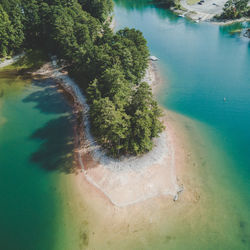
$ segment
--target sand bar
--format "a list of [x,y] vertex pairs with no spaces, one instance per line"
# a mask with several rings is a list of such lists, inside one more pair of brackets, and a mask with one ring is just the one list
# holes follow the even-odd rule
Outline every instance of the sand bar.
[[[103,193],[110,202],[118,207],[122,207],[134,204],[158,196],[167,196],[173,199],[177,197],[180,190],[176,177],[175,170],[175,157],[174,148],[172,144],[171,134],[166,130],[153,140],[155,145],[152,151],[139,157],[124,157],[120,159],[115,159],[108,157],[99,145],[95,141],[90,132],[90,126],[88,116],[88,112],[89,108],[86,102],[86,99],[77,85],[67,74],[65,71],[61,71],[57,65],[55,58],[50,65],[37,71],[36,74],[44,75],[55,79],[66,91],[72,95],[78,111],[81,110],[82,116],[82,128],[79,132],[79,146],[77,152],[82,176],[97,189]],[[152,87],[158,84],[154,81],[158,79],[155,73],[155,66],[151,65],[149,68],[143,81],[147,81]]]
[[[78,144],[77,155],[79,162],[81,175],[99,191],[103,193],[110,202],[118,207],[123,207],[144,201],[151,198],[161,196],[166,196],[171,198],[171,200],[176,199],[180,190],[175,173],[175,152],[172,141],[171,134],[167,129],[159,137],[154,139],[155,146],[152,151],[139,157],[132,156],[130,157],[124,157],[118,160],[107,156],[100,146],[96,143],[90,132],[90,126],[88,116],[88,112],[89,108],[85,97],[76,83],[69,77],[67,73],[58,67],[55,58],[50,63],[46,64],[40,69],[33,74],[45,77],[52,78],[60,84],[66,92],[72,95],[74,102],[74,107],[80,111],[82,119],[80,126],[79,134],[77,135],[79,143]],[[156,74],[156,66],[151,62],[143,80],[149,83],[154,90],[157,86],[157,82],[159,79]],[[1,64],[1,68],[13,63],[19,59],[24,54],[21,54]]]

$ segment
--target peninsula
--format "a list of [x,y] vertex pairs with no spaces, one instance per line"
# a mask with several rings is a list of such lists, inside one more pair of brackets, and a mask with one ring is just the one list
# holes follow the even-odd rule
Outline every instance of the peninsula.
[[[30,48],[40,49],[47,54],[57,55],[52,57],[52,63],[34,73],[51,77],[73,96],[74,104],[83,118],[77,136],[80,142],[77,151],[81,171],[87,180],[105,194],[114,205],[125,206],[160,195],[170,195],[174,200],[178,200],[178,194],[181,190],[178,185],[175,173],[174,158],[174,152],[169,131],[164,130],[166,123],[165,118],[161,118],[163,114],[153,96],[151,87],[160,79],[155,74],[153,63],[149,59],[149,52],[146,41],[141,32],[137,30],[125,28],[115,33],[111,30],[110,25],[112,21],[109,17],[113,7],[112,0],[102,1],[97,6],[91,1],[48,1],[34,2],[21,0],[3,3],[0,7],[4,17],[3,24],[7,33],[12,32],[14,37],[18,31],[20,40],[18,44],[7,35],[2,38],[4,42],[0,52],[2,57]],[[17,15],[19,19],[19,26],[15,25]],[[37,23],[33,22],[34,14],[37,18]]]

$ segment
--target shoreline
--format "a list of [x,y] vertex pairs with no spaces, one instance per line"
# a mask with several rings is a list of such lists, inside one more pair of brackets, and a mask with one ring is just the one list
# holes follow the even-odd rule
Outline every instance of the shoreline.
[[215,19],[215,16],[222,13],[223,8],[226,1],[224,0],[207,0],[202,4],[204,5],[199,5],[196,3],[190,5],[185,1],[187,0],[181,0],[180,3],[182,9],[179,9],[171,8],[172,11],[179,16],[184,17],[190,19],[195,22],[199,23],[200,22],[208,22],[217,25],[222,25],[220,26],[232,24],[240,22],[249,22],[250,18],[246,17],[239,18],[237,19],[219,20]]
[[[200,164],[199,160],[193,152],[190,142],[190,138],[185,124],[191,121],[190,119],[171,111],[167,111],[167,119],[168,125],[176,150],[176,173],[179,184],[185,183],[185,190],[176,202],[168,196],[162,195],[156,196],[129,206],[121,207],[115,206],[100,190],[96,188],[84,178],[80,171],[76,174],[62,177],[62,187],[68,194],[66,199],[72,202],[70,206],[65,207],[65,214],[77,214],[77,218],[76,223],[80,231],[81,225],[81,221],[88,221],[88,247],[91,249],[119,249],[121,240],[125,240],[132,245],[123,245],[122,249],[131,249],[135,240],[149,238],[153,235],[162,235],[162,229],[168,229],[175,230],[175,228],[181,228],[183,223],[189,218],[191,221],[195,213],[199,211],[202,202],[203,193],[201,192],[200,179],[196,177],[199,175],[197,169]],[[112,240],[112,245],[108,245],[109,240]],[[69,215],[67,220],[72,221],[72,219]],[[115,240],[113,237],[114,231],[116,234]],[[67,186],[64,185],[67,180]]]
[[[178,185],[175,170],[175,153],[170,131],[166,130],[157,138],[154,140],[155,144],[153,150],[140,157],[130,156],[132,157],[123,157],[118,160],[107,156],[101,148],[95,141],[90,132],[90,125],[88,120],[87,113],[89,108],[84,97],[79,88],[67,74],[66,72],[62,73],[58,67],[54,58],[52,61],[52,70],[47,67],[47,69],[42,68],[34,73],[40,75],[45,75],[54,79],[58,82],[63,89],[71,95],[74,101],[73,107],[76,113],[79,114],[79,121],[77,133],[78,148],[76,152],[80,167],[80,173],[82,173],[88,182],[105,195],[106,198],[114,205],[118,207],[123,207],[139,203],[148,199],[164,195],[170,197],[175,201],[178,199],[179,194],[184,189]],[[156,80],[161,78],[157,74],[156,66],[152,61],[143,80],[148,82],[154,91],[159,85]],[[166,117],[164,117],[164,123],[166,123]]]
[[246,22],[250,22],[250,18],[243,17],[243,18],[232,20],[224,20],[220,21],[216,20],[218,21],[214,20],[213,22],[213,20],[209,21],[213,24],[220,25],[220,26],[224,26],[236,23]]
[[23,57],[25,53],[24,52],[15,56],[0,63],[0,68],[3,68],[12,64],[16,62],[22,57]]
[[[166,121],[168,125],[168,130],[171,135],[172,143],[176,152],[175,157],[175,172],[178,185],[185,184],[185,192],[182,193],[177,201],[173,202],[172,196],[163,194],[159,194],[144,200],[137,201],[137,203],[124,206],[116,206],[109,200],[105,194],[88,181],[82,173],[80,169],[75,173],[61,175],[59,190],[63,196],[63,218],[66,222],[69,232],[67,232],[74,240],[78,244],[80,234],[80,241],[83,242],[82,237],[89,249],[119,249],[121,240],[125,240],[133,244],[135,237],[142,240],[149,237],[153,234],[161,235],[161,228],[164,226],[173,228],[176,222],[176,217],[181,219],[182,224],[184,218],[192,215],[200,201],[199,185],[193,183],[196,179],[191,178],[190,175],[193,171],[193,156],[191,155],[190,138],[186,138],[186,127],[182,126],[183,122],[179,123],[179,119],[183,117],[171,111],[167,111]],[[41,76],[50,77],[51,69],[36,71],[37,76]],[[57,244],[61,246],[61,238],[63,235],[59,232],[57,238]],[[128,246],[121,249],[130,249],[132,245],[126,245]],[[113,237],[114,231],[116,234],[115,240]],[[75,106],[74,110],[81,107]],[[109,245],[109,239],[113,245]],[[68,245],[71,247],[72,241]],[[102,239],[105,235],[105,241]],[[78,136],[79,141],[81,136]],[[59,84],[61,82],[55,81]]]

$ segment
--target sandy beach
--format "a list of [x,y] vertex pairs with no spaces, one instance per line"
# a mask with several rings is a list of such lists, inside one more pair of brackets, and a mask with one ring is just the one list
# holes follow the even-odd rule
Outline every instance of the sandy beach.
[[[147,249],[151,238],[160,235],[169,242],[174,236],[161,228],[164,227],[169,228],[176,225],[175,218],[183,218],[177,222],[180,223],[196,214],[200,200],[199,187],[195,178],[191,175],[198,166],[191,151],[189,143],[190,139],[186,137],[185,128],[180,126],[188,119],[167,110],[163,121],[166,125],[166,135],[161,137],[160,149],[164,148],[159,155],[161,160],[157,157],[141,166],[135,165],[135,170],[131,164],[124,170],[115,168],[112,164],[108,167],[101,164],[94,157],[86,146],[86,136],[83,127],[85,119],[78,124],[76,132],[76,157],[80,156],[85,169],[78,167],[74,173],[68,175],[62,174],[61,181],[58,188],[63,197],[65,211],[61,211],[72,239],[68,246],[62,245],[62,249],[86,249],[127,249],[136,248],[134,242],[135,238],[141,248]],[[72,105],[82,120],[82,106],[75,100],[76,96],[71,91],[62,81],[69,79],[66,71],[59,72],[57,68],[53,70],[52,65],[49,63],[35,73],[33,77],[52,78],[72,97]],[[177,201],[173,201],[174,197],[184,183],[184,191],[180,193]],[[59,247],[62,235],[59,229],[56,240]],[[152,76],[154,72],[148,73],[147,77]],[[160,87],[156,82],[151,86]],[[95,186],[93,182],[98,183],[99,187]],[[180,124],[179,120],[184,120]],[[166,235],[162,235],[163,231]],[[165,244],[164,242],[158,244]]]
[[[137,164],[130,164],[124,169],[117,169],[117,165],[105,166],[91,154],[90,148],[86,146],[86,128],[82,130],[85,120],[80,121],[76,130],[76,157],[81,157],[84,167],[79,166],[73,174],[67,175],[62,175],[60,190],[64,198],[65,202],[63,215],[70,235],[74,235],[76,244],[80,244],[74,249],[85,249],[86,245],[90,249],[129,249],[133,246],[134,238],[147,249],[148,240],[155,235],[161,235],[163,226],[175,224],[172,219],[183,213],[185,207],[186,219],[192,216],[200,199],[199,188],[194,178],[191,174],[190,167],[197,168],[198,164],[194,165],[195,159],[191,152],[184,128],[180,127],[179,119],[188,119],[167,110],[163,120],[166,125],[166,132],[159,139],[164,144],[159,144],[162,150],[158,157],[154,157],[148,162],[150,156],[146,156],[145,160],[137,159]],[[76,100],[70,88],[64,84],[64,80],[70,80],[66,71],[59,72],[58,68],[53,69],[50,62],[33,74],[35,76],[53,79],[68,93],[72,96],[74,110],[82,120],[82,107]],[[180,193],[177,201],[173,201],[176,194],[184,186],[184,191]],[[57,244],[60,245],[61,235],[58,231]],[[156,82],[151,86],[160,87]],[[74,242],[69,242],[69,247],[73,246]],[[126,240],[121,248],[120,242]],[[147,77],[154,75],[148,72]],[[171,240],[171,234],[166,239]],[[62,246],[62,249],[67,249],[67,246]],[[95,181],[99,186],[93,185]]]
[[[173,226],[176,225],[176,228],[180,229],[181,225],[198,213],[204,213],[199,210],[201,196],[199,183],[197,177],[198,162],[189,144],[190,138],[187,137],[186,129],[180,125],[180,120],[185,123],[191,122],[185,118],[168,110],[166,117],[169,132],[172,136],[172,144],[175,148],[175,174],[179,185],[184,184],[185,190],[180,195],[178,200],[174,203],[172,197],[163,194],[155,196],[142,202],[127,206],[115,206],[107,197],[103,192],[96,188],[84,177],[80,171],[73,175],[63,177],[61,190],[65,194],[67,194],[70,203],[65,204],[66,221],[74,226],[74,234],[78,240],[79,235],[84,238],[83,245],[78,249],[85,249],[84,246],[88,249],[150,249],[149,241],[154,237],[161,237],[169,240],[174,239],[172,234],[168,235],[168,229],[174,231]],[[77,214],[77,221],[72,221],[72,214]],[[140,246],[134,245],[136,240]],[[121,190],[120,197],[125,190]],[[165,242],[158,242],[159,246]],[[138,187],[133,187],[136,192]],[[165,232],[166,236],[162,235]]]
[[[54,78],[67,92],[71,94],[74,100],[74,107],[80,116],[80,120],[77,136],[78,143],[77,156],[80,165],[79,174],[89,182],[94,188],[99,190],[112,204],[118,207],[123,207],[141,202],[154,197],[163,196],[169,197],[172,201],[178,199],[179,195],[183,190],[182,185],[178,184],[175,171],[175,149],[171,131],[166,120],[166,116],[163,117],[163,122],[167,128],[159,137],[154,139],[154,146],[153,150],[142,156],[138,157],[132,156],[119,159],[114,159],[106,155],[101,148],[95,141],[90,132],[90,125],[88,119],[88,112],[89,108],[83,95],[77,85],[67,74],[67,72],[61,72],[58,68],[54,59],[51,65],[46,65],[35,73],[36,74]],[[149,83],[154,90],[158,87],[160,81],[160,77],[156,74],[157,72],[155,62],[150,62],[148,70],[143,80]]]

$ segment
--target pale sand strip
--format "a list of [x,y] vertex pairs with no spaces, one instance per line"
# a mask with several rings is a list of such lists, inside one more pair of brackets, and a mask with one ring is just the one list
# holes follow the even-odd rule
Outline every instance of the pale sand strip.
[[[78,137],[84,137],[81,147],[78,151],[78,158],[84,175],[87,180],[107,197],[111,203],[119,207],[123,207],[137,203],[160,195],[171,196],[176,199],[180,190],[176,180],[175,167],[175,155],[170,133],[166,130],[159,137],[154,140],[155,145],[152,151],[140,157],[124,157],[118,160],[107,156],[101,148],[95,141],[90,132],[90,126],[88,116],[88,112],[89,108],[86,102],[86,99],[77,85],[67,74],[66,72],[62,73],[57,65],[55,58],[52,62],[53,71],[48,65],[35,73],[56,79],[65,90],[73,96],[75,102],[82,112],[84,131],[84,135]],[[147,72],[145,80],[152,86],[157,78],[154,74],[152,64],[149,68],[151,72]]]
[[[81,106],[83,117],[83,123],[85,128],[84,141],[84,147],[78,150],[78,158],[84,175],[87,181],[98,189],[108,198],[110,202],[118,207],[124,207],[144,201],[154,197],[163,196],[171,196],[176,198],[181,190],[177,183],[175,169],[175,154],[171,137],[169,130],[162,133],[159,138],[154,139],[155,146],[152,151],[140,157],[125,157],[120,160],[113,159],[107,156],[96,143],[90,132],[90,128],[87,113],[89,109],[85,98],[77,85],[66,73],[62,73],[57,65],[54,59],[52,65],[47,65],[33,74],[38,74],[58,80],[63,88],[73,96],[74,102]],[[151,86],[155,88],[157,78],[155,69],[155,65],[150,64],[149,68],[143,80],[148,82]],[[1,64],[1,68],[7,66],[18,60],[24,54],[21,54]],[[90,161],[88,155],[92,155]]]
[[14,63],[20,59],[20,58],[24,56],[25,53],[20,53],[22,54],[19,54],[15,56],[10,59],[5,60],[5,61],[0,63],[0,68],[2,68],[10,65]]

